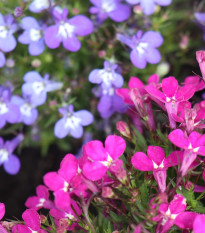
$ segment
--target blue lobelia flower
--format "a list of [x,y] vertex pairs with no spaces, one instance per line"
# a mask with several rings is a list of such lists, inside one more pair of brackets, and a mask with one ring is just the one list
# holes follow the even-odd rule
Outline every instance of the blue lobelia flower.
[[43,34],[44,29],[45,31],[46,26],[44,25],[41,27],[37,21],[32,17],[28,17],[30,16],[22,18],[20,26],[24,29],[24,32],[18,37],[18,41],[23,44],[29,44],[28,51],[29,49],[29,54],[33,56],[39,55],[43,52],[45,48]]
[[36,107],[36,104],[31,102],[31,96],[24,96],[24,98],[15,95],[11,97],[11,103],[15,104],[15,105],[19,106],[20,114],[19,122],[23,122],[24,124],[29,125],[33,124],[36,120],[38,116],[38,110],[34,107]]
[[205,42],[205,12],[195,12],[194,15],[196,19],[198,24],[201,28],[203,32],[203,39]]
[[93,116],[89,111],[85,110],[80,110],[76,112],[74,112],[74,108],[73,105],[70,104],[70,105],[60,108],[59,107],[59,111],[63,116],[63,118],[62,118],[56,122],[54,129],[54,133],[56,137],[61,138],[63,138],[66,137],[69,133],[72,137],[76,138],[78,138],[82,137],[83,133],[83,126],[91,125],[90,124],[94,121]]
[[45,42],[48,47],[52,49],[54,49],[60,46],[61,42],[63,43],[64,48],[70,51],[75,52],[79,50],[81,46],[81,43],[77,37],[78,36],[85,36],[89,34],[93,31],[93,25],[92,21],[88,18],[82,15],[78,15],[73,17],[69,19],[67,19],[68,11],[66,8],[61,12],[54,10],[53,13],[56,24],[48,27],[45,32]]
[[88,78],[91,83],[100,84],[105,88],[110,88],[108,87],[114,86],[118,88],[122,87],[124,82],[123,78],[120,73],[116,71],[118,65],[108,61],[105,61],[104,64],[104,69],[95,69],[90,73]]
[[5,170],[8,174],[14,175],[17,174],[20,168],[20,162],[19,158],[15,155],[13,153],[15,149],[18,145],[23,139],[24,138],[22,134],[20,134],[13,139],[14,140],[4,142],[4,141],[0,136],[0,165],[3,165]]
[[37,13],[43,12],[42,11],[47,9],[55,4],[53,0],[33,0],[29,6],[29,10],[32,12]]
[[133,65],[140,69],[144,69],[146,66],[147,62],[152,64],[156,64],[161,60],[161,56],[159,51],[156,48],[162,45],[163,41],[163,38],[160,33],[154,31],[150,31],[143,33],[141,30],[137,32],[137,34],[131,37],[121,34],[117,34],[117,39],[131,48],[130,58]]
[[131,11],[131,10],[130,6],[121,3],[121,0],[90,0],[90,2],[95,6],[92,6],[89,10],[90,13],[92,14],[96,14],[97,16],[97,20],[100,24],[101,23],[107,19],[108,17],[112,19],[113,21],[118,22],[122,22],[126,20],[130,17]]
[[11,89],[8,87],[7,87],[0,85],[0,129],[4,127],[6,123],[7,122],[12,124],[15,123],[19,122],[20,114],[20,112],[18,106],[12,103],[11,102]]
[[41,105],[44,103],[45,103],[47,96],[47,92],[49,92],[60,89],[64,85],[60,82],[57,82],[49,80],[49,76],[47,75],[43,76],[45,77],[43,79],[38,72],[34,71],[30,71],[24,75],[24,79],[25,83],[22,85],[22,89],[23,95],[28,96],[30,96],[32,104],[36,106]]
[[172,0],[125,0],[129,3],[133,5],[138,4],[140,4],[141,7],[144,13],[144,14],[149,15],[153,14],[155,10],[156,5],[165,6],[169,5],[170,3],[171,5]]

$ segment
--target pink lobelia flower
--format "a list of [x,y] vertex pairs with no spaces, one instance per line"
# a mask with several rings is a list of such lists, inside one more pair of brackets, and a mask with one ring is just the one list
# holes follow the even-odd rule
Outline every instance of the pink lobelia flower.
[[41,209],[42,208],[50,209],[54,207],[54,206],[53,202],[49,200],[49,192],[47,188],[43,185],[39,185],[38,187],[37,185],[36,192],[37,196],[32,196],[28,198],[25,204],[26,207],[29,208],[33,208],[37,210]]
[[154,222],[155,221],[159,222],[158,227],[157,225],[156,233],[164,233],[166,232],[175,224],[179,227],[183,229],[191,229],[193,224],[193,221],[196,215],[196,213],[192,212],[184,212],[186,209],[186,199],[180,194],[176,194],[170,204],[166,203],[164,203],[160,205],[158,211],[159,215],[156,216],[152,218]]
[[184,149],[184,153],[183,158],[182,165],[180,170],[182,174],[182,176],[186,175],[187,172],[191,164],[193,163],[197,156],[197,154],[204,156],[205,156],[205,135],[202,135],[195,131],[193,132],[188,136],[182,130],[178,129],[176,129],[169,134],[168,139],[175,145],[183,149]]
[[193,227],[194,233],[204,233],[205,231],[205,214],[200,214],[199,216],[198,214],[194,220]]
[[148,151],[147,149],[148,158],[145,153],[141,152],[139,152],[135,153],[131,160],[131,162],[136,169],[143,171],[153,171],[153,174],[161,192],[165,192],[166,188],[166,171],[169,167],[177,165],[182,157],[183,152],[177,151],[172,152],[169,156],[165,158],[165,154],[162,148],[158,146],[148,146]]
[[27,210],[23,212],[22,217],[25,223],[25,225],[19,224],[15,225],[12,229],[12,233],[34,233],[32,232],[41,233],[46,233],[46,231],[42,229],[41,228],[40,216],[36,210],[34,209],[27,209]]
[[200,91],[204,89],[205,87],[205,82],[201,79],[199,78],[201,77],[195,76],[189,76],[185,78],[185,79],[184,85],[190,84],[195,86],[195,91]]
[[101,141],[95,140],[87,143],[84,147],[85,154],[83,155],[87,157],[87,161],[85,163],[83,167],[83,173],[88,179],[93,181],[101,179],[106,173],[108,170],[115,173],[118,168],[120,169],[123,163],[122,160],[118,160],[118,159],[124,152],[126,145],[124,139],[119,136],[111,135],[110,135],[106,138],[105,143],[105,148],[102,143]]
[[173,77],[169,77],[162,80],[161,88],[162,90],[161,92],[157,87],[152,84],[151,84],[146,87],[146,91],[152,96],[164,103],[167,111],[170,123],[170,128],[174,128],[176,127],[176,123],[172,116],[172,114],[173,114],[177,115],[179,103],[182,102],[186,101],[191,98],[194,94],[195,90],[194,86],[190,84],[185,85],[181,88],[178,84],[178,81]]
[[86,191],[87,187],[78,176],[78,174],[82,172],[78,165],[77,160],[72,154],[68,154],[62,161],[59,169],[58,172],[51,172],[47,173],[44,177],[44,182],[47,186],[48,188],[54,192],[55,200],[56,207],[59,208],[63,209],[70,205],[71,201],[70,197],[71,193],[76,195],[79,196],[85,196],[86,194],[85,189]]
[[[2,219],[5,214],[5,207],[4,203],[0,203],[0,221]],[[7,233],[6,229],[0,224],[0,232],[3,233]]]

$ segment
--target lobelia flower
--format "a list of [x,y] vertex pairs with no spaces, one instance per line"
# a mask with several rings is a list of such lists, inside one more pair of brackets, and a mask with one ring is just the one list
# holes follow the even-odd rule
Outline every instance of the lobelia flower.
[[21,28],[25,29],[24,30],[24,32],[18,37],[18,41],[23,44],[27,44],[29,45],[28,50],[30,55],[34,56],[39,55],[43,52],[45,47],[44,44],[43,34],[43,30],[45,30],[45,25],[41,27],[35,18],[29,16],[27,17],[22,18],[21,23]]
[[122,113],[126,112],[127,108],[127,107],[124,103],[122,98],[116,94],[116,89],[115,87],[111,87],[105,88],[100,87],[100,92],[101,90],[100,96],[100,100],[98,104],[97,109],[100,114],[101,117],[104,118],[108,118],[113,114],[116,112],[121,113]]
[[116,70],[118,67],[118,65],[108,61],[105,61],[104,64],[104,69],[95,69],[90,73],[88,78],[91,83],[100,84],[104,87],[102,88],[108,88],[113,86],[118,88],[122,87],[122,86],[124,82],[123,78],[120,73],[119,74]]
[[140,69],[144,69],[146,66],[147,62],[152,64],[156,64],[161,60],[161,56],[159,52],[156,48],[162,45],[163,41],[163,39],[159,32],[149,31],[144,33],[140,30],[141,31],[138,31],[136,35],[132,36],[131,38],[125,35],[117,33],[117,39],[131,48],[130,59],[133,65]]
[[[185,78],[185,80],[184,83],[182,84],[187,85],[187,84],[193,85],[195,87],[195,91],[200,91],[203,90],[205,88],[205,81],[198,76],[189,76]],[[204,72],[205,72],[205,67],[204,67]],[[205,66],[205,62],[204,62],[204,66]],[[205,77],[205,73],[204,73],[204,77]],[[197,54],[197,57],[198,57],[198,54]],[[202,53],[203,51],[201,51]],[[204,61],[205,61],[205,58]],[[205,51],[204,52],[205,52]],[[199,60],[200,60],[200,59]],[[203,63],[203,62],[202,63]]]
[[156,233],[164,233],[168,231],[174,224],[183,229],[192,229],[193,221],[197,213],[191,212],[184,212],[186,209],[186,198],[185,198],[180,194],[176,194],[170,204],[166,203],[164,203],[160,205],[158,211],[159,215],[156,216],[152,218],[154,222],[155,221],[159,222],[158,227],[157,225]]
[[105,142],[105,146],[104,148],[103,143],[97,140],[92,141],[87,143],[84,147],[84,152],[87,159],[84,163],[83,170],[82,168],[83,173],[89,180],[94,181],[101,179],[106,173],[108,171],[116,173],[118,169],[122,168],[123,161],[118,159],[124,152],[126,147],[126,144],[124,140],[124,139],[119,136],[111,135],[110,135],[106,138]]
[[6,122],[13,124],[18,122],[20,117],[20,112],[18,106],[12,103],[11,102],[11,88],[0,85],[0,128],[2,128],[5,126]]
[[49,192],[47,188],[43,185],[39,185],[38,187],[37,185],[36,192],[37,196],[32,196],[27,199],[25,205],[28,208],[32,208],[38,210],[42,208],[50,209],[54,207],[54,206],[53,202],[49,200]]
[[[0,203],[0,221],[2,219],[5,214],[5,204],[4,203]],[[7,233],[6,229],[0,224],[0,232],[3,233]]]
[[76,158],[71,154],[68,154],[62,161],[60,165],[60,169],[56,172],[51,172],[47,173],[44,177],[44,182],[47,186],[53,193],[55,197],[55,201],[56,207],[64,210],[71,205],[71,199],[70,194],[74,194],[80,197],[81,196],[86,196],[86,192],[87,186],[82,182],[81,175],[81,169]]
[[64,9],[61,14],[56,10],[53,11],[53,13],[56,24],[51,26],[47,28],[44,35],[46,44],[49,48],[54,49],[60,46],[61,42],[63,43],[64,48],[70,51],[75,52],[79,50],[81,46],[81,42],[78,40],[77,36],[85,36],[90,34],[93,30],[93,26],[92,21],[88,18],[82,15],[78,15],[73,17],[67,20],[68,10]]
[[134,4],[132,5],[139,4],[140,4],[141,7],[144,13],[144,14],[149,15],[153,14],[155,10],[156,5],[165,6],[169,5],[170,3],[171,5],[172,0],[125,0],[130,4]]
[[10,14],[3,16],[0,12],[0,50],[2,50],[4,52],[9,52],[15,49],[17,42],[16,44],[16,40],[13,34],[17,29],[17,25],[12,15],[8,15]]
[[95,14],[97,15],[97,19],[99,22],[100,23],[104,22],[108,17],[112,19],[113,21],[118,22],[122,22],[126,20],[130,17],[131,11],[130,7],[126,5],[121,3],[122,0],[90,0],[90,2],[95,6],[92,6],[89,10],[89,11],[91,14]]
[[185,85],[181,87],[178,85],[178,81],[173,77],[167,77],[169,78],[164,78],[162,81],[161,87],[162,91],[159,90],[155,85],[151,84],[149,85],[145,88],[148,93],[152,96],[164,103],[168,114],[171,129],[176,127],[176,123],[172,115],[177,115],[178,110],[178,106],[180,102],[185,102],[193,96],[195,91],[195,88],[190,84]]
[[169,156],[165,158],[165,154],[163,149],[161,147],[157,146],[148,146],[147,152],[148,156],[144,153],[143,152],[139,152],[135,153],[131,160],[132,165],[137,169],[143,171],[153,171],[153,174],[161,192],[165,192],[166,188],[166,175],[168,167],[171,167],[177,165],[182,159],[183,152],[177,151],[172,152]]
[[8,174],[13,175],[17,174],[20,168],[20,162],[19,158],[15,155],[13,153],[15,149],[18,145],[23,139],[24,138],[22,134],[20,134],[13,139],[14,140],[4,142],[2,138],[0,136],[0,165],[4,165],[4,169]]
[[19,122],[23,122],[24,124],[29,125],[33,124],[36,120],[38,116],[38,110],[34,107],[36,107],[36,104],[33,104],[31,101],[31,96],[25,96],[25,98],[21,98],[20,96],[16,96],[16,95],[11,97],[11,103],[15,104],[15,105],[19,106],[20,114]]
[[0,50],[0,68],[1,68],[5,65],[6,61],[6,59],[4,53],[3,54]]
[[23,212],[22,217],[26,225],[20,224],[15,225],[12,229],[12,233],[30,233],[34,232],[39,233],[44,233],[48,232],[42,229],[41,230],[41,225],[40,216],[36,210],[34,209],[28,209]]
[[43,12],[41,11],[45,10],[54,5],[54,0],[33,0],[29,6],[29,10],[32,12],[37,13]]
[[168,139],[175,145],[185,150],[184,151],[184,152],[182,164],[180,170],[182,172],[182,176],[186,175],[187,172],[190,166],[194,161],[196,159],[197,155],[200,155],[205,156],[205,135],[202,135],[197,132],[192,132],[188,137],[182,130],[178,129],[177,129],[173,131],[168,135]]
[[63,84],[60,82],[51,81],[49,80],[49,76],[48,74],[43,77],[45,78],[42,78],[38,72],[34,71],[30,71],[25,74],[23,80],[24,78],[25,83],[22,85],[22,89],[23,95],[28,96],[30,96],[30,100],[34,106],[42,105],[46,100],[47,96],[47,92],[50,92],[62,88]]
[[195,217],[193,225],[193,232],[196,233],[204,233],[205,231],[205,214],[199,214]]
[[92,123],[94,119],[92,114],[89,111],[85,110],[80,110],[76,112],[74,112],[74,108],[73,105],[70,104],[70,105],[59,108],[59,112],[63,115],[63,118],[62,118],[56,122],[54,129],[54,133],[56,137],[60,138],[64,138],[65,137],[69,134],[73,137],[76,138],[81,138],[83,134],[83,126],[87,126],[91,124]]

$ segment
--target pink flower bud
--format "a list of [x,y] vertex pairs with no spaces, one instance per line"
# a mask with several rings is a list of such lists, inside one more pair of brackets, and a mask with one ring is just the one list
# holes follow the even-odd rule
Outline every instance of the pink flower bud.
[[198,61],[202,75],[203,79],[205,79],[205,51],[196,51],[196,60]]
[[185,183],[185,189],[188,190],[193,190],[194,188],[194,184],[190,181],[189,181]]
[[111,198],[115,195],[111,188],[107,186],[108,187],[103,187],[102,190],[102,197],[107,198]]
[[121,135],[125,136],[123,137],[131,138],[131,134],[127,124],[125,122],[121,121],[120,121],[118,122],[117,122],[116,126],[117,130],[121,133]]

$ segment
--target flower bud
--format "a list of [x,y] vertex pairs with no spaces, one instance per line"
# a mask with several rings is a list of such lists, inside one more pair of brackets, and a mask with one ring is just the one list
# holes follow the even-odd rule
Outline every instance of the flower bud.
[[118,121],[116,125],[117,130],[121,133],[122,136],[129,138],[131,138],[131,134],[127,124],[126,123],[122,121]]
[[196,59],[199,64],[203,79],[205,79],[205,51],[196,51]]
[[108,187],[103,187],[102,190],[102,197],[106,198],[110,198],[114,197],[115,194],[110,187],[106,186]]
[[185,184],[185,189],[190,191],[194,189],[194,185],[191,181],[187,181]]
[[22,8],[20,7],[16,7],[14,10],[14,16],[17,17],[17,18],[22,16],[23,12]]

